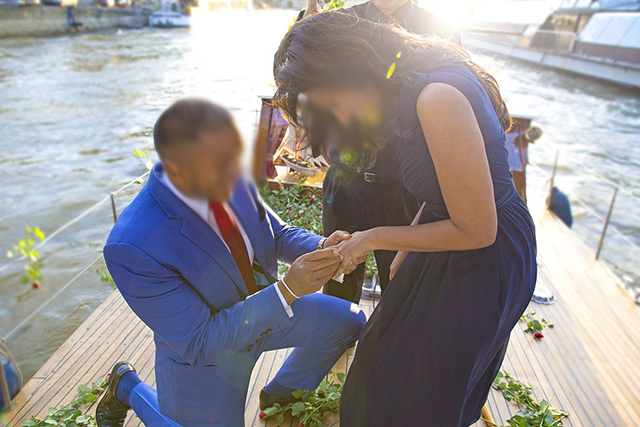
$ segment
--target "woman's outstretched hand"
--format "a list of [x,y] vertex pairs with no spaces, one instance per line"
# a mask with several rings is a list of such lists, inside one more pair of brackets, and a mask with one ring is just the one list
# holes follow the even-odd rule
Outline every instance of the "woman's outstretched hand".
[[351,238],[351,234],[345,231],[337,230],[327,237],[327,238],[323,245],[323,249],[338,245],[340,243],[343,241]]
[[371,247],[370,234],[368,231],[352,233],[349,239],[343,241],[336,246],[343,258],[340,266],[334,275],[334,279],[343,274],[348,274],[354,270],[360,264],[366,261],[367,255],[374,249]]

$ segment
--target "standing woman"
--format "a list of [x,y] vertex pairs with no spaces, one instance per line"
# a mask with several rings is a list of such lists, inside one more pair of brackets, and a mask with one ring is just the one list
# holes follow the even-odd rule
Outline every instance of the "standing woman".
[[[331,130],[326,128],[327,120],[316,120],[321,116],[331,116],[336,126],[364,128],[368,133],[354,147],[362,159],[373,159],[385,144],[394,144],[397,171],[406,189],[422,202],[422,208],[412,226],[380,227],[357,233],[339,246],[344,258],[337,275],[350,263],[360,262],[372,250],[402,251],[395,262],[395,274],[367,325],[348,376],[342,399],[341,424],[346,427],[409,426],[449,427],[468,426],[480,417],[481,409],[502,362],[511,331],[530,301],[536,280],[535,230],[529,211],[512,184],[505,144],[505,131],[510,125],[510,117],[495,80],[459,47],[408,33],[400,28],[368,22],[348,13],[329,12],[301,20],[287,33],[275,57],[276,103],[296,126],[304,127],[310,142],[319,149]],[[393,135],[382,140],[378,135]]]

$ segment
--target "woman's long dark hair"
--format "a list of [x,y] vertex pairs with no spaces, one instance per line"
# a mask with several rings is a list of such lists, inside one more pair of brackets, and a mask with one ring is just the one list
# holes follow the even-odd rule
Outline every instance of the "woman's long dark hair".
[[[379,24],[360,18],[352,12],[332,11],[311,16],[295,23],[282,40],[274,60],[274,75],[277,89],[274,98],[274,103],[287,117],[294,126],[304,128],[312,146],[316,149],[320,138],[327,137],[326,119],[313,118],[314,114],[300,114],[299,95],[313,88],[326,87],[350,87],[377,88],[387,100],[396,100],[404,78],[413,71],[428,73],[438,69],[463,66],[473,72],[485,89],[504,128],[508,130],[511,124],[511,118],[494,77],[473,61],[465,50],[458,46],[435,37],[427,37],[413,34],[395,25]],[[393,62],[397,64],[392,74],[388,77]]]

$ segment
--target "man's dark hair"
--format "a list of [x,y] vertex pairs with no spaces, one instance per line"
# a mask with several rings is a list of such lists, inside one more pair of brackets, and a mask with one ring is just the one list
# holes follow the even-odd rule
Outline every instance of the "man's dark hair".
[[221,130],[235,127],[231,114],[223,107],[203,99],[193,98],[188,98],[177,101],[164,111],[155,123],[153,133],[155,149],[161,160],[165,158],[171,147],[176,147],[180,144],[195,142],[204,132]]

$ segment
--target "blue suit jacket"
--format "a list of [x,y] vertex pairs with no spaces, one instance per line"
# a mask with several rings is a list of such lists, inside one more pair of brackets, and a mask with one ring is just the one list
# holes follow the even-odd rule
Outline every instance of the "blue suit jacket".
[[[264,334],[291,324],[273,284],[248,298],[247,288],[231,255],[223,242],[207,223],[171,192],[159,179],[163,166],[155,165],[148,182],[131,204],[125,209],[111,232],[104,250],[106,263],[119,290],[132,309],[154,332],[156,345],[156,375],[161,411],[179,422],[187,410],[191,419],[199,418],[196,412],[206,409],[207,403],[216,393],[212,388],[216,378],[207,378],[207,367],[215,366],[222,360],[240,352],[246,353]],[[252,184],[242,179],[237,184],[230,205],[250,239],[258,261],[269,283],[275,283],[277,275],[277,258],[290,263],[301,255],[315,249],[320,237],[287,225],[262,202]]]

